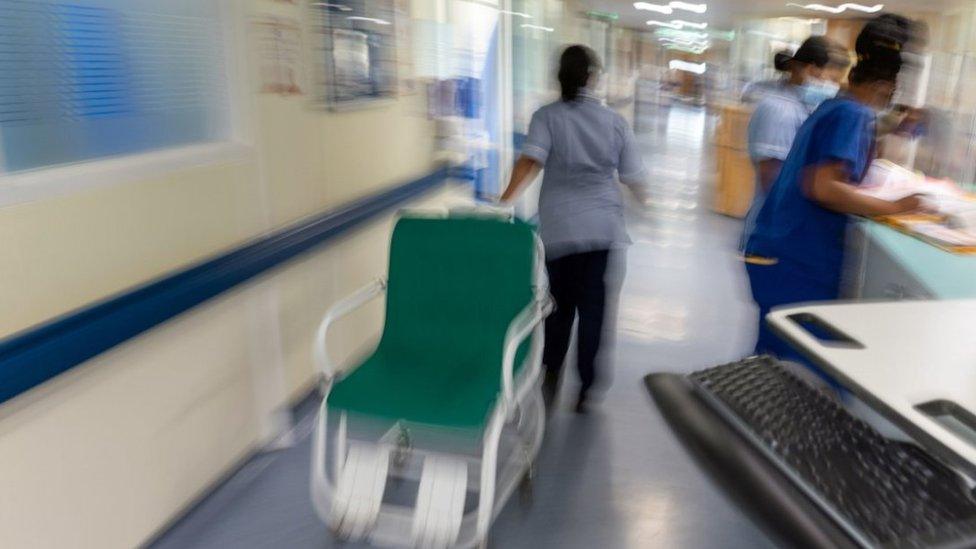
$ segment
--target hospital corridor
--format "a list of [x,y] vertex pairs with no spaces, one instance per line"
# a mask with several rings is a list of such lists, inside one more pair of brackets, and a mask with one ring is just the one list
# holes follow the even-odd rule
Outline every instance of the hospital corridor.
[[7,549],[364,549],[369,547],[534,549],[889,548],[976,547],[976,99],[976,4],[969,0],[807,4],[773,0],[329,0],[0,0],[0,392],[0,548]]
[[[635,243],[628,251],[626,280],[620,301],[612,386],[595,412],[581,417],[573,413],[566,397],[550,418],[531,495],[516,496],[493,527],[491,543],[498,547],[766,547],[772,544],[694,470],[662,420],[648,415],[649,402],[640,380],[650,369],[691,371],[705,365],[731,361],[749,352],[752,307],[741,299],[746,282],[735,256],[738,222],[709,214],[702,200],[714,167],[705,130],[716,121],[698,107],[676,107],[652,122],[655,130],[639,137],[649,170],[662,183],[655,187],[655,204],[651,212],[630,212],[629,224]],[[328,547],[328,537],[307,502],[310,433],[316,403],[306,402],[296,408],[295,445],[262,453],[232,477],[153,546],[161,548],[196,547]],[[692,336],[697,333],[716,334],[706,342]]]

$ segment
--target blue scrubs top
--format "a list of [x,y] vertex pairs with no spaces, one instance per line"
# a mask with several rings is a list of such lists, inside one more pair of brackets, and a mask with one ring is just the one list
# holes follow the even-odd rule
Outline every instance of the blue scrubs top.
[[870,108],[847,97],[840,97],[825,102],[807,119],[798,132],[780,173],[758,215],[755,226],[746,244],[745,253],[792,263],[812,278],[829,283],[840,281],[848,216],[824,208],[809,198],[804,191],[805,179],[812,166],[840,161],[846,166],[850,182],[861,182],[874,155],[875,131],[875,114]]

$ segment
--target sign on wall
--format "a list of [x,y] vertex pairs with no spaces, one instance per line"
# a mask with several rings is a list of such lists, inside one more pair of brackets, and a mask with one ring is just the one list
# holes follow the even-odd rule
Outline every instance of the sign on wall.
[[275,94],[285,96],[297,96],[305,93],[302,37],[300,23],[295,19],[268,15],[254,18],[252,23],[259,66],[258,68],[259,92],[267,94]]
[[397,92],[397,12],[394,0],[345,0],[341,3],[311,2],[311,6],[317,16],[323,70],[321,76],[321,94],[324,101],[330,108],[347,108],[394,96]]

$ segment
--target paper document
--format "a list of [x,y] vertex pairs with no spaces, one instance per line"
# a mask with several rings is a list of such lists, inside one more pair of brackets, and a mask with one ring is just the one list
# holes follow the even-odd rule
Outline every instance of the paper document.
[[[936,214],[943,217],[945,221],[942,228],[960,236],[960,238],[976,238],[976,197],[964,191],[951,181],[931,179],[885,160],[876,160],[871,166],[858,190],[864,194],[888,201],[895,201],[911,195],[918,194]],[[950,238],[949,234],[934,227],[940,227],[940,223],[931,223],[931,228],[923,229],[933,234],[938,233],[945,238]],[[922,226],[912,223],[912,230]]]
[[909,226],[910,230],[925,238],[947,246],[962,246],[967,247],[976,246],[976,236],[968,232],[950,228],[943,224],[928,222],[926,223],[916,223]]

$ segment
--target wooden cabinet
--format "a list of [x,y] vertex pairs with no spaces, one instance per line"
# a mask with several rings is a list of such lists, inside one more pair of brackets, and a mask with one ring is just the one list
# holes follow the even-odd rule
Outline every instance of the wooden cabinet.
[[748,107],[740,105],[727,105],[721,108],[720,121],[716,128],[716,148],[718,173],[712,210],[718,213],[739,218],[745,217],[751,204],[755,190],[755,174],[747,151],[747,129],[751,111]]

